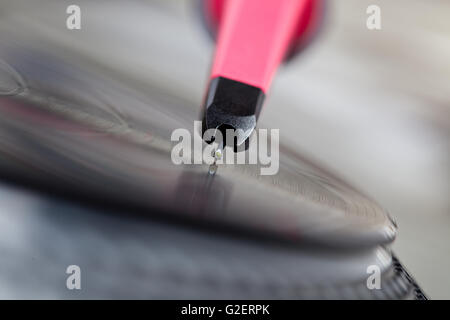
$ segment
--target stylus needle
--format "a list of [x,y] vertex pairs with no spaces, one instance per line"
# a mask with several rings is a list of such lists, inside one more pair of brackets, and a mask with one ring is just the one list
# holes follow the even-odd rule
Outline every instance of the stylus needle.
[[[203,118],[203,130],[213,129],[220,130],[224,144],[233,147],[241,146],[249,137],[255,128],[264,98],[264,94],[261,89],[252,86],[245,83],[224,78],[218,77],[211,81],[207,94]],[[233,129],[233,141],[226,141],[227,129]]]
[[217,171],[218,168],[217,161],[221,159],[223,154],[223,145],[219,143],[218,147],[213,150],[213,154],[214,162],[210,165],[209,170],[209,174],[214,175]]

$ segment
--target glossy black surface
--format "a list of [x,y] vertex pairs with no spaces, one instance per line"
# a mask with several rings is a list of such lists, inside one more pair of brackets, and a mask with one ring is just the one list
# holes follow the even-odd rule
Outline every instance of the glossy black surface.
[[[211,80],[207,91],[203,119],[203,132],[209,129],[214,129],[221,130],[225,145],[231,146],[235,149],[247,141],[255,128],[264,101],[265,95],[262,90],[253,86],[247,84],[222,77],[218,77]],[[236,134],[236,141],[226,141],[226,128],[234,130]]]

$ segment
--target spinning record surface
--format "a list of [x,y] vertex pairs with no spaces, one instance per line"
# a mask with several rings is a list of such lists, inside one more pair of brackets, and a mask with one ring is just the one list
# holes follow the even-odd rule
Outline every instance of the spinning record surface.
[[5,83],[17,85],[0,98],[1,162],[3,174],[33,179],[40,184],[52,186],[68,193],[74,192],[86,196],[148,208],[148,216],[158,209],[166,215],[179,215],[197,220],[225,224],[283,237],[296,241],[311,240],[335,245],[360,246],[389,243],[395,237],[395,227],[387,214],[375,203],[325,170],[317,166],[281,141],[278,173],[274,175],[260,175],[260,165],[219,165],[216,175],[209,175],[207,164],[175,165],[171,159],[171,151],[174,144],[170,139],[172,131],[178,128],[191,128],[198,115],[198,106],[164,91],[140,84],[130,86],[116,80],[124,76],[117,75],[113,78],[101,78],[102,70],[88,63],[82,66],[56,63],[51,57],[42,56],[38,59],[33,55],[31,61],[22,56],[19,62],[14,58],[3,62],[2,77]]

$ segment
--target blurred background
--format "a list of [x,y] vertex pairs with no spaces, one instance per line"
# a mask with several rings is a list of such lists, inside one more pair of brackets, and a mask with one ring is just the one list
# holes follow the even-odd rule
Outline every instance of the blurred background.
[[[325,166],[374,199],[394,217],[399,227],[399,234],[392,247],[430,297],[450,299],[450,255],[450,86],[450,19],[450,2],[445,0],[383,0],[349,0],[345,1],[327,1],[325,20],[320,34],[308,48],[280,69],[260,119],[260,127],[280,128],[281,140],[299,152]],[[214,46],[201,21],[198,2],[177,0],[131,1],[74,1],[82,9],[82,29],[72,31],[65,28],[66,9],[73,1],[0,1],[0,52],[4,58],[15,52],[17,61],[28,61],[31,71],[33,59],[39,60],[47,54],[56,56],[61,60],[81,61],[87,65],[93,63],[107,75],[121,74],[121,81],[151,84],[155,89],[172,93],[171,99],[182,99],[200,107],[206,85]],[[366,9],[371,3],[381,7],[382,30],[371,31],[366,28]],[[11,83],[9,67],[4,62],[0,86],[6,92]],[[6,209],[9,196],[3,196],[1,205]],[[26,49],[18,56],[20,46]]]

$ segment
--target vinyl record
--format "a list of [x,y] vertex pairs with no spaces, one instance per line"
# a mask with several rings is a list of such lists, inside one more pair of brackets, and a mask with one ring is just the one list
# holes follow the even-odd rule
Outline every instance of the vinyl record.
[[41,183],[71,192],[147,207],[149,216],[156,209],[168,215],[180,215],[196,221],[230,225],[297,241],[307,240],[346,246],[362,246],[390,243],[395,237],[395,227],[387,214],[378,205],[326,170],[317,166],[299,153],[280,142],[279,171],[274,175],[261,175],[261,165],[220,164],[215,175],[211,175],[207,164],[175,165],[170,156],[175,143],[171,139],[171,132],[179,128],[187,128],[194,136],[194,121],[198,119],[198,106],[170,92],[139,84],[131,87],[116,80],[125,77],[119,74],[110,78],[102,78],[102,71],[98,66],[86,62],[82,67],[74,64],[60,64],[47,55],[29,60],[23,56],[17,62],[17,55],[3,62],[2,77],[17,85],[10,94],[0,97],[1,165],[3,174],[22,176],[36,179]]

